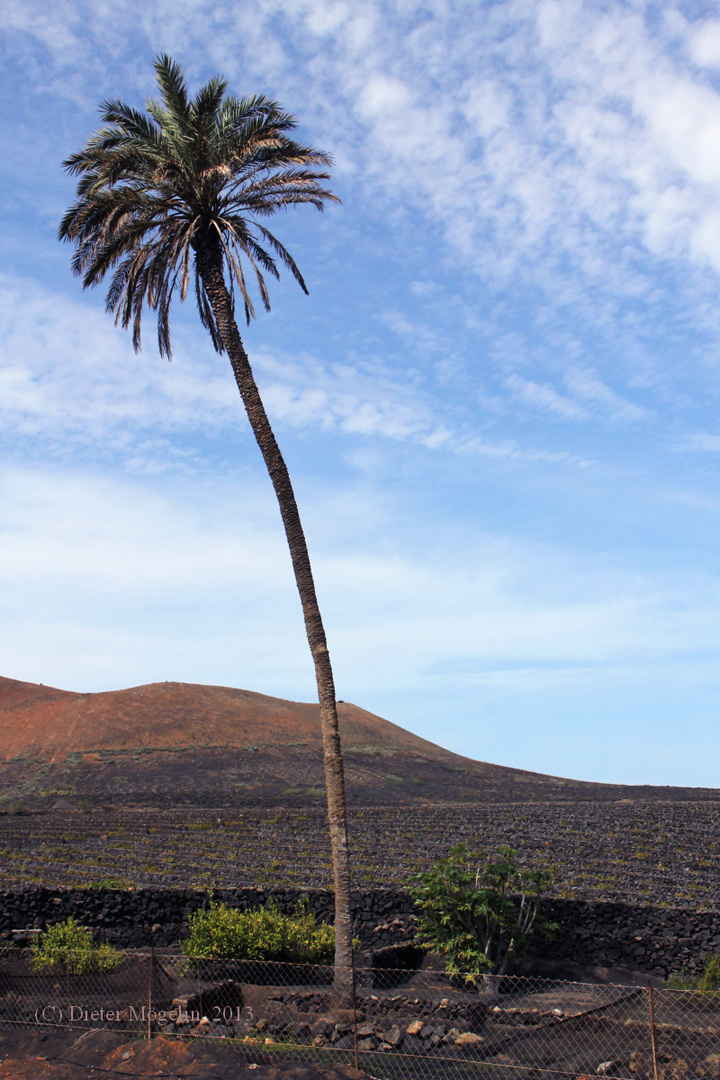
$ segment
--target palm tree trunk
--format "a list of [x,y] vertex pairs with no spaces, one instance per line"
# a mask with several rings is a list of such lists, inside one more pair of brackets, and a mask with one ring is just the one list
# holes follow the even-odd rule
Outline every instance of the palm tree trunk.
[[231,299],[224,279],[220,247],[210,239],[196,249],[198,271],[211,305],[219,334],[227,352],[248,417],[272,481],[284,526],[303,612],[308,642],[314,663],[318,690],[335,892],[335,999],[337,1005],[347,1005],[353,992],[352,937],[349,855],[347,835],[344,777],[333,676],[325,633],[317,600],[307,546],[289,474],[268,419],[234,317]]

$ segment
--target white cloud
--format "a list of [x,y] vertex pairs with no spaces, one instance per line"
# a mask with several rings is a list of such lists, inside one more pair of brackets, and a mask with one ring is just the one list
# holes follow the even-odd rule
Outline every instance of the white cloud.
[[[312,694],[312,678],[287,550],[270,489],[229,479],[168,484],[94,476],[90,471],[27,469],[3,470],[0,530],[0,567],[6,672],[46,682],[59,681],[82,688],[162,677],[209,680],[286,692]],[[559,549],[485,536],[454,550],[449,562],[442,528],[423,554],[387,554],[364,533],[357,544],[358,523],[371,518],[376,536],[396,529],[395,513],[358,489],[305,500],[316,578],[336,663],[345,683],[358,687],[368,671],[373,670],[373,693],[420,684],[443,688],[452,675],[481,684],[504,679],[505,670],[553,668],[545,684],[600,678],[603,666],[673,657],[720,646],[719,583],[690,576],[682,583],[601,564]],[[330,506],[335,520],[331,548],[324,523]]]
[[705,67],[714,68],[720,66],[720,20],[707,19],[693,28],[687,39],[687,46],[689,54],[698,65]]
[[[6,438],[17,447],[43,447],[43,453],[65,460],[75,452],[101,460],[117,457],[129,471],[197,470],[203,465],[202,452],[188,437],[213,437],[229,431],[252,438],[226,358],[214,354],[203,332],[180,325],[172,364],[160,359],[154,347],[134,355],[126,332],[117,330],[103,312],[78,300],[53,295],[31,283],[5,277],[0,298],[0,411]],[[578,460],[571,453],[540,451],[512,440],[495,440],[478,436],[476,422],[462,415],[462,408],[438,394],[432,373],[396,367],[380,358],[330,363],[310,355],[288,356],[259,347],[252,360],[272,422],[300,429],[332,430],[349,439],[379,438],[414,443],[430,449],[527,461],[573,464]],[[394,329],[431,353],[440,348],[438,336],[417,323],[387,317]],[[512,376],[506,384],[527,403],[549,407],[552,392]],[[555,410],[566,418],[583,417],[583,409],[568,403],[563,415],[559,394]],[[585,399],[602,396],[595,384],[583,391]],[[604,389],[605,398],[618,410],[612,391]]]
[[421,441],[437,438],[438,420],[424,399],[425,393],[410,379],[402,382],[379,362],[360,364],[327,364],[314,357],[304,356],[297,359],[286,357],[282,359],[261,350],[257,355],[256,366],[263,384],[263,394],[272,415],[292,425],[302,427],[308,424],[337,429],[345,434],[366,436],[377,435],[387,438]]
[[531,407],[552,413],[563,419],[581,420],[587,416],[587,411],[570,399],[557,392],[553,386],[543,385],[513,374],[506,379],[506,385],[517,397],[521,402]]
[[144,440],[161,438],[170,431],[193,429],[214,423],[240,422],[241,414],[236,390],[226,364],[216,360],[209,346],[190,363],[186,351],[179,347],[172,366],[159,358],[155,349],[134,355],[125,332],[115,330],[107,316],[87,304],[52,295],[29,282],[19,282],[5,277],[0,298],[0,383],[3,389],[0,406],[5,433],[53,442],[68,449],[73,445],[102,447],[105,434],[112,433],[112,446],[121,451],[142,431]]
[[594,414],[612,421],[630,423],[645,419],[650,415],[646,409],[623,398],[603,382],[593,371],[570,367],[564,372],[563,380],[571,396],[562,395],[551,385],[538,383],[515,374],[508,376],[505,380],[505,385],[522,405],[554,415],[563,420],[584,420]]
[[71,469],[5,468],[1,472],[0,561],[3,674],[75,688],[100,689],[163,678],[209,681],[212,672],[222,681],[247,686],[267,680],[281,657],[289,679],[307,686],[310,669],[287,548],[270,488],[229,477],[183,485],[126,479]]
[[720,435],[715,435],[703,432],[697,432],[684,437],[679,446],[680,450],[698,451],[703,452],[716,453],[720,452]]
[[376,74],[368,80],[361,93],[359,100],[359,112],[368,118],[376,121],[381,120],[385,123],[394,123],[399,121],[405,129],[406,110],[412,107],[413,103],[407,87],[399,79],[380,74]]
[[598,406],[608,413],[613,420],[631,422],[646,419],[649,415],[646,409],[623,398],[608,386],[593,372],[586,369],[569,369],[565,374],[565,382],[569,389],[577,398],[591,406]]
[[176,46],[194,78],[205,76],[210,65],[222,67],[234,81],[268,80],[283,100],[299,109],[320,143],[334,149],[348,180],[380,214],[394,218],[408,207],[439,227],[466,267],[493,284],[525,270],[552,295],[557,295],[561,262],[570,259],[569,271],[620,297],[631,256],[643,253],[720,270],[720,245],[715,192],[720,173],[720,152],[715,134],[720,120],[720,95],[675,46],[683,37],[694,62],[711,63],[718,24],[714,20],[686,26],[682,18],[655,20],[646,4],[605,8],[575,0],[519,1],[498,6],[464,3],[410,8],[381,0],[368,0],[361,7],[332,0],[272,0],[244,5],[162,2],[140,10],[133,0],[107,8],[85,3],[48,6],[34,0],[8,6],[9,29],[19,64],[45,63],[47,84],[75,96],[119,92],[141,98],[153,82],[150,67],[141,72],[136,49],[123,60],[122,86],[110,86],[111,69],[99,75],[91,60],[104,50],[116,54],[119,27],[130,26],[148,51]]
[[[244,414],[226,358],[216,356],[202,334],[179,336],[172,365],[160,359],[154,348],[135,356],[125,332],[116,331],[102,311],[52,295],[31,284],[5,279],[0,302],[0,412],[6,432],[69,446],[106,445],[126,455],[155,445],[159,457],[166,456],[172,434],[246,428]],[[346,434],[415,440],[438,446],[447,436],[416,385],[396,378],[379,363],[354,366],[347,364],[328,365],[308,356],[280,359],[261,349],[252,359],[262,380],[264,399],[273,418],[297,427],[333,427]]]

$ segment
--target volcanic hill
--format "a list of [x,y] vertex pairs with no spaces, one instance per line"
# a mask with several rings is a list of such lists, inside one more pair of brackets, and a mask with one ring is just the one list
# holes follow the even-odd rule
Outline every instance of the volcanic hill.
[[[63,800],[122,805],[138,804],[216,806],[322,804],[324,795],[322,748],[317,704],[298,703],[238,689],[168,682],[103,693],[76,693],[0,677],[0,799],[22,798],[28,807],[44,808]],[[339,715],[349,801],[359,804],[388,805],[411,802],[501,802],[719,799],[720,792],[710,789],[617,786],[574,781],[479,762],[454,754],[352,704],[340,702]]]

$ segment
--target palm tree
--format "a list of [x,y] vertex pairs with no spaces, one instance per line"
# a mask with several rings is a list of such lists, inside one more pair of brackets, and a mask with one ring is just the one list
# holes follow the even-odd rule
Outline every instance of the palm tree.
[[241,299],[248,325],[255,314],[243,267],[251,267],[265,309],[271,308],[264,273],[278,278],[278,259],[307,293],[306,285],[290,253],[260,221],[295,203],[308,203],[320,210],[336,197],[321,184],[330,174],[316,169],[332,165],[329,155],[294,141],[289,135],[297,121],[263,95],[239,99],[226,94],[227,81],[215,76],[189,101],[181,67],[164,54],[154,61],[161,99],[148,101],[144,114],[117,100],[101,104],[102,126],[79,152],[63,163],[67,171],[78,176],[77,197],[60,224],[59,237],[76,245],[72,266],[85,288],[99,284],[112,271],[105,307],[125,329],[132,324],[134,349],[140,349],[143,306],[156,313],[160,354],[171,358],[169,312],[175,293],[185,300],[192,276],[200,318],[219,354],[226,351],[251,425],[273,483],[288,542],[318,686],[335,891],[336,991],[348,995],[352,958],[349,862],[343,770],[333,675],[304,534],[289,474],[267,417],[235,319],[236,292]]

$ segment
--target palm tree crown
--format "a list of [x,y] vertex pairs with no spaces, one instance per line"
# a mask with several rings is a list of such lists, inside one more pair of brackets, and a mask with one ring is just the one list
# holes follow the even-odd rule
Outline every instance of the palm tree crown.
[[205,240],[215,239],[220,244],[232,295],[236,287],[241,295],[248,324],[255,314],[243,268],[243,259],[251,265],[265,309],[271,308],[264,273],[278,277],[278,258],[291,272],[306,293],[305,282],[289,252],[258,220],[292,204],[309,203],[322,211],[325,201],[338,199],[320,183],[330,177],[307,166],[331,166],[331,156],[294,141],[288,134],[296,125],[295,118],[263,95],[241,98],[225,95],[227,81],[215,76],[190,101],[180,66],[164,55],[154,62],[162,100],[147,102],[147,115],[119,101],[104,102],[100,110],[104,127],[94,134],[79,153],[70,156],[63,165],[71,174],[78,175],[77,199],[63,218],[58,235],[76,245],[72,268],[86,286],[96,285],[114,268],[106,305],[125,329],[133,324],[133,345],[140,348],[142,307],[145,303],[157,313],[160,354],[171,357],[169,310],[176,290],[184,301],[192,272],[200,317],[219,353],[225,349],[193,254]]

